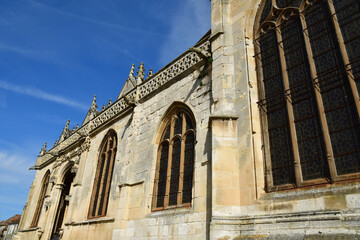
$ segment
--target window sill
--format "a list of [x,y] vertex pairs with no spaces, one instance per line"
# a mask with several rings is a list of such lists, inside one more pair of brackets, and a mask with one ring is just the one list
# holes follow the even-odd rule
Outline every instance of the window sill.
[[303,199],[311,197],[319,197],[328,195],[339,194],[346,194],[357,193],[359,190],[359,181],[353,180],[351,181],[341,182],[321,184],[303,187],[294,188],[290,189],[283,189],[281,190],[268,192],[263,199],[264,200],[293,200]]
[[156,209],[153,209],[151,213],[146,216],[150,217],[156,217],[170,215],[178,214],[191,213],[193,212],[193,209],[190,204],[184,204],[182,205],[169,207]]
[[114,222],[115,220],[115,218],[107,218],[101,217],[103,218],[98,218],[90,219],[79,222],[75,222],[65,223],[65,226],[70,226],[85,225],[96,224],[103,223]]
[[17,232],[26,232],[37,231],[35,230],[40,229],[40,227],[34,227],[32,228],[20,230]]

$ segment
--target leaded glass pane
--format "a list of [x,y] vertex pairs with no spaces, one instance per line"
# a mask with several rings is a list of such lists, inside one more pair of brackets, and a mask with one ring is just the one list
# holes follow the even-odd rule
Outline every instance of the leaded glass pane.
[[[104,203],[104,201],[108,201],[105,199],[105,195],[108,185],[107,187],[108,182],[108,178],[111,177],[111,171],[110,167],[112,156],[112,152],[111,150],[107,152],[107,158],[105,166],[106,166],[105,170],[102,174],[101,179],[101,184],[102,184],[101,188],[100,203],[98,211],[98,215],[102,215]],[[109,183],[110,185],[110,182]]]
[[109,144],[109,148],[112,149],[113,147],[114,140],[112,138],[108,140],[110,141]]
[[333,0],[334,5],[336,13],[337,19],[339,23],[350,62],[350,66],[347,67],[351,70],[355,78],[356,83],[358,91],[360,91],[360,1],[356,0]]
[[178,134],[182,134],[182,125],[183,119],[182,114],[178,113],[176,117],[175,125],[174,130],[174,135]]
[[187,115],[185,115],[186,119],[186,130],[193,129],[193,124],[191,118]]
[[320,126],[320,120],[317,112],[317,108],[315,96],[312,86],[312,81],[308,63],[308,59],[306,51],[301,22],[299,16],[296,16],[283,23],[281,27],[282,39],[282,44],[284,51],[287,70],[290,87],[291,101],[293,106],[294,120],[297,137],[297,141],[302,172],[304,180],[308,180],[325,177],[324,174],[328,172],[325,168],[326,157],[322,134]]
[[299,7],[301,3],[304,0],[276,0],[276,3],[277,7],[281,8],[290,7]]
[[176,205],[177,203],[177,197],[179,189],[179,182],[180,168],[181,148],[181,143],[180,139],[176,138],[173,143],[172,150],[172,155],[171,176],[170,184],[169,201],[169,206],[172,205]]
[[195,140],[194,135],[193,133],[189,133],[186,137],[185,144],[185,155],[184,164],[183,185],[183,194],[182,203],[189,203],[191,202],[192,192],[193,169],[194,169],[194,144]]
[[169,146],[168,142],[164,142],[161,147],[160,154],[160,159],[159,174],[159,178],[160,179],[156,180],[158,184],[157,199],[156,207],[163,207],[164,205],[164,200],[166,189],[167,176],[168,160],[169,150]]
[[100,197],[99,198],[99,194],[101,183],[101,176],[104,168],[104,164],[106,160],[106,156],[104,152],[101,156],[101,157],[98,162],[98,168],[100,163],[100,166],[98,179],[94,179],[97,181],[93,184],[96,184],[96,192],[94,198],[94,202],[92,212],[92,216],[96,216],[96,209],[97,203]]
[[329,8],[326,2],[322,2],[317,4],[305,12],[305,19],[308,26],[308,31],[312,49],[314,56],[315,65],[318,75],[317,81],[320,88],[327,121],[338,174],[360,172],[358,154],[360,151],[360,139],[359,118],[358,118],[347,76],[334,29]]
[[266,19],[270,13],[272,5],[272,0],[267,0],[264,7],[261,17],[260,24],[262,24]]
[[165,133],[162,140],[169,139],[170,137],[170,124],[169,124],[166,129],[165,132]]
[[271,159],[273,179],[273,183],[275,186],[294,182],[294,175],[292,149],[290,139],[290,134],[288,124],[288,116],[286,107],[280,61],[278,49],[278,44],[275,30],[270,30],[259,39],[261,54],[261,60],[265,93],[265,99],[262,101],[265,102],[267,112],[268,130],[270,146]]

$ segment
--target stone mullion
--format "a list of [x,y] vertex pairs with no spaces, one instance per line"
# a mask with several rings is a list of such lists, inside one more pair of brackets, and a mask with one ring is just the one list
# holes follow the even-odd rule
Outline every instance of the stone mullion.
[[[286,99],[286,103],[288,114],[289,125],[291,136],[291,141],[293,149],[294,162],[295,174],[296,184],[297,186],[301,186],[302,181],[301,166],[300,161],[299,152],[296,135],[296,131],[294,121],[293,108],[291,102]],[[282,38],[279,24],[277,24],[276,29],[277,38],[278,42],[278,46],[280,58],[280,62],[282,70],[282,75],[284,87],[285,91],[291,88],[290,87],[288,76],[286,69],[285,56],[284,50],[282,45]],[[291,97],[291,93],[290,91],[290,95]]]
[[[266,106],[261,106],[262,100],[266,99],[265,92],[265,86],[264,79],[262,71],[257,71],[257,75],[258,79],[262,79],[262,81],[259,81],[259,97],[260,101],[258,102],[258,106],[260,110],[261,128],[263,144],[262,146],[263,150],[263,156],[265,160],[265,171],[266,187],[266,191],[270,191],[273,185],[272,170],[270,145],[268,128],[264,126],[268,126],[267,113]],[[254,42],[255,53],[258,53],[255,58],[256,64],[258,66],[262,66],[261,55],[260,43],[262,35],[259,35],[257,39]],[[258,68],[262,70],[262,67]]]
[[[60,209],[63,198],[62,200],[62,192],[64,189],[64,185],[63,183],[59,183],[57,184],[56,185],[56,203],[54,206],[54,221],[49,223],[52,229],[50,235],[53,235],[56,231],[56,226],[58,225]],[[44,239],[46,239],[45,237]]]
[[174,138],[173,140],[174,132],[174,127],[176,119],[176,115],[172,115],[174,116],[171,116],[170,134],[170,138],[171,140],[169,146],[168,162],[167,169],[167,173],[166,188],[164,200],[164,207],[167,207],[169,204],[169,197],[170,187],[171,175],[172,157],[173,146]]
[[[109,167],[106,182],[106,186],[105,190],[103,206],[102,211],[102,215],[104,215],[106,214],[106,210],[108,202],[108,199],[110,188],[112,176],[112,169],[114,164],[115,158],[114,160],[116,153],[115,155],[116,149],[117,148],[115,148],[111,150],[112,153],[109,165]],[[115,144],[115,139],[113,139],[113,144]]]
[[[318,110],[319,115],[321,123],[321,126],[324,138],[326,151],[327,151],[327,159],[329,167],[330,173],[330,180],[334,182],[334,178],[336,175],[336,170],[334,158],[329,131],[328,126],[326,119],[326,116],[320,91],[318,91],[314,86],[313,90],[315,94]],[[300,20],[302,25],[303,31],[303,35],[305,43],[306,50],[308,57],[310,72],[312,80],[317,79],[317,73],[316,69],[312,50],[306,23],[303,11],[300,15]],[[317,83],[312,83],[315,84]]]
[[157,155],[156,169],[155,174],[154,192],[153,197],[153,202],[152,204],[154,209],[156,208],[158,196],[158,187],[160,172],[160,163],[162,151],[163,145],[164,142],[162,142],[158,150]]
[[[97,169],[95,175],[93,187],[92,193],[90,201],[90,204],[88,217],[94,217],[93,214],[95,200],[97,188],[97,183],[99,180],[100,175],[100,171],[101,167],[100,166],[102,159],[102,152],[101,150],[101,155],[99,157],[97,165]],[[95,215],[96,217],[96,213],[95,211]]]
[[[350,61],[348,56],[344,42],[344,41],[336,15],[335,8],[332,2],[333,1],[328,1],[328,3],[330,11],[332,18],[331,18],[334,25],[336,35],[339,45],[340,50],[345,67],[350,65]],[[358,90],[356,85],[354,76],[352,72],[353,71],[348,70],[347,72],[347,76],[349,83],[354,99],[355,104],[357,111],[359,119],[360,117],[360,99]]]
[[186,137],[184,136],[186,131],[186,121],[185,114],[181,114],[182,120],[182,125],[181,144],[180,161],[179,180],[179,185],[177,197],[177,205],[182,204],[183,192],[183,183],[184,167],[185,149],[185,145]]
[[50,174],[46,173],[45,178],[43,178],[42,182],[41,191],[39,195],[39,196],[36,209],[33,220],[32,219],[31,227],[36,227],[38,224],[41,213],[42,208],[44,204],[45,196],[47,191],[49,180],[49,175]]
[[98,199],[95,214],[96,216],[101,215],[97,212],[99,211],[101,199],[103,198],[104,190],[105,173],[107,165],[107,161],[109,152],[109,148],[110,138],[108,138],[107,141],[105,151],[105,158],[103,163],[103,170],[100,176],[101,179],[100,182]]

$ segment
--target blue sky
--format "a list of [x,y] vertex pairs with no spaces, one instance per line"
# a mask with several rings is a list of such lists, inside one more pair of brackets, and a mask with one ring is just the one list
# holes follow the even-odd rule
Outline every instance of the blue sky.
[[48,149],[52,147],[55,141],[59,137],[67,119],[71,119],[70,128],[82,123],[94,95],[97,94],[97,103],[100,107],[111,99],[115,100],[120,91],[133,63],[138,67],[144,61],[146,72],[151,68],[156,72],[199,40],[210,28],[210,0],[149,0],[137,1],[103,0],[0,0],[0,155],[0,221],[22,212],[35,172],[27,169],[35,164],[36,158],[44,142],[48,142]]

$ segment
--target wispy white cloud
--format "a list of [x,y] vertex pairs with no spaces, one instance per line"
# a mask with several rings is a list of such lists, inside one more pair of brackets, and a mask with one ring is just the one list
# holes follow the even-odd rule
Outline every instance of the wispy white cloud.
[[[208,0],[184,0],[182,7],[178,9],[178,13],[174,15],[173,19],[171,21],[171,31],[170,36],[163,45],[160,55],[160,64],[163,65],[167,64],[170,61],[186,50],[198,41],[210,28],[210,4]],[[171,36],[182,36],[180,37],[173,37]]]
[[165,35],[167,34],[151,31],[134,28],[123,26],[116,24],[105,22],[100,20],[87,17],[72,13],[55,8],[33,0],[25,0],[34,6],[40,9],[63,15],[74,18],[90,23],[99,25],[105,27],[109,27],[115,29],[124,31],[128,31],[143,34]]
[[0,173],[0,187],[1,191],[0,196],[0,218],[5,219],[16,213],[21,213],[22,209],[25,204],[29,186],[30,186],[32,181],[34,177],[35,171],[29,171],[29,167],[35,163],[35,159],[31,159],[27,156],[23,154],[19,153],[21,151],[6,151],[0,148],[0,160],[1,164]]
[[87,110],[88,106],[85,105],[78,102],[74,100],[72,100],[63,96],[56,95],[45,92],[39,89],[27,86],[23,86],[11,84],[5,81],[0,81],[0,88],[20,94],[26,95],[40,99],[53,102],[82,110]]
[[30,180],[31,182],[32,175],[30,171],[28,170],[32,161],[26,156],[16,153],[9,153],[5,151],[0,149],[0,160],[1,164],[0,173],[0,183],[3,184],[23,184],[25,180],[27,185]]
[[52,52],[46,51],[40,51],[22,48],[14,46],[7,45],[2,43],[0,43],[0,51],[5,51],[15,53],[22,56],[40,60],[52,60],[54,59],[54,55]]

